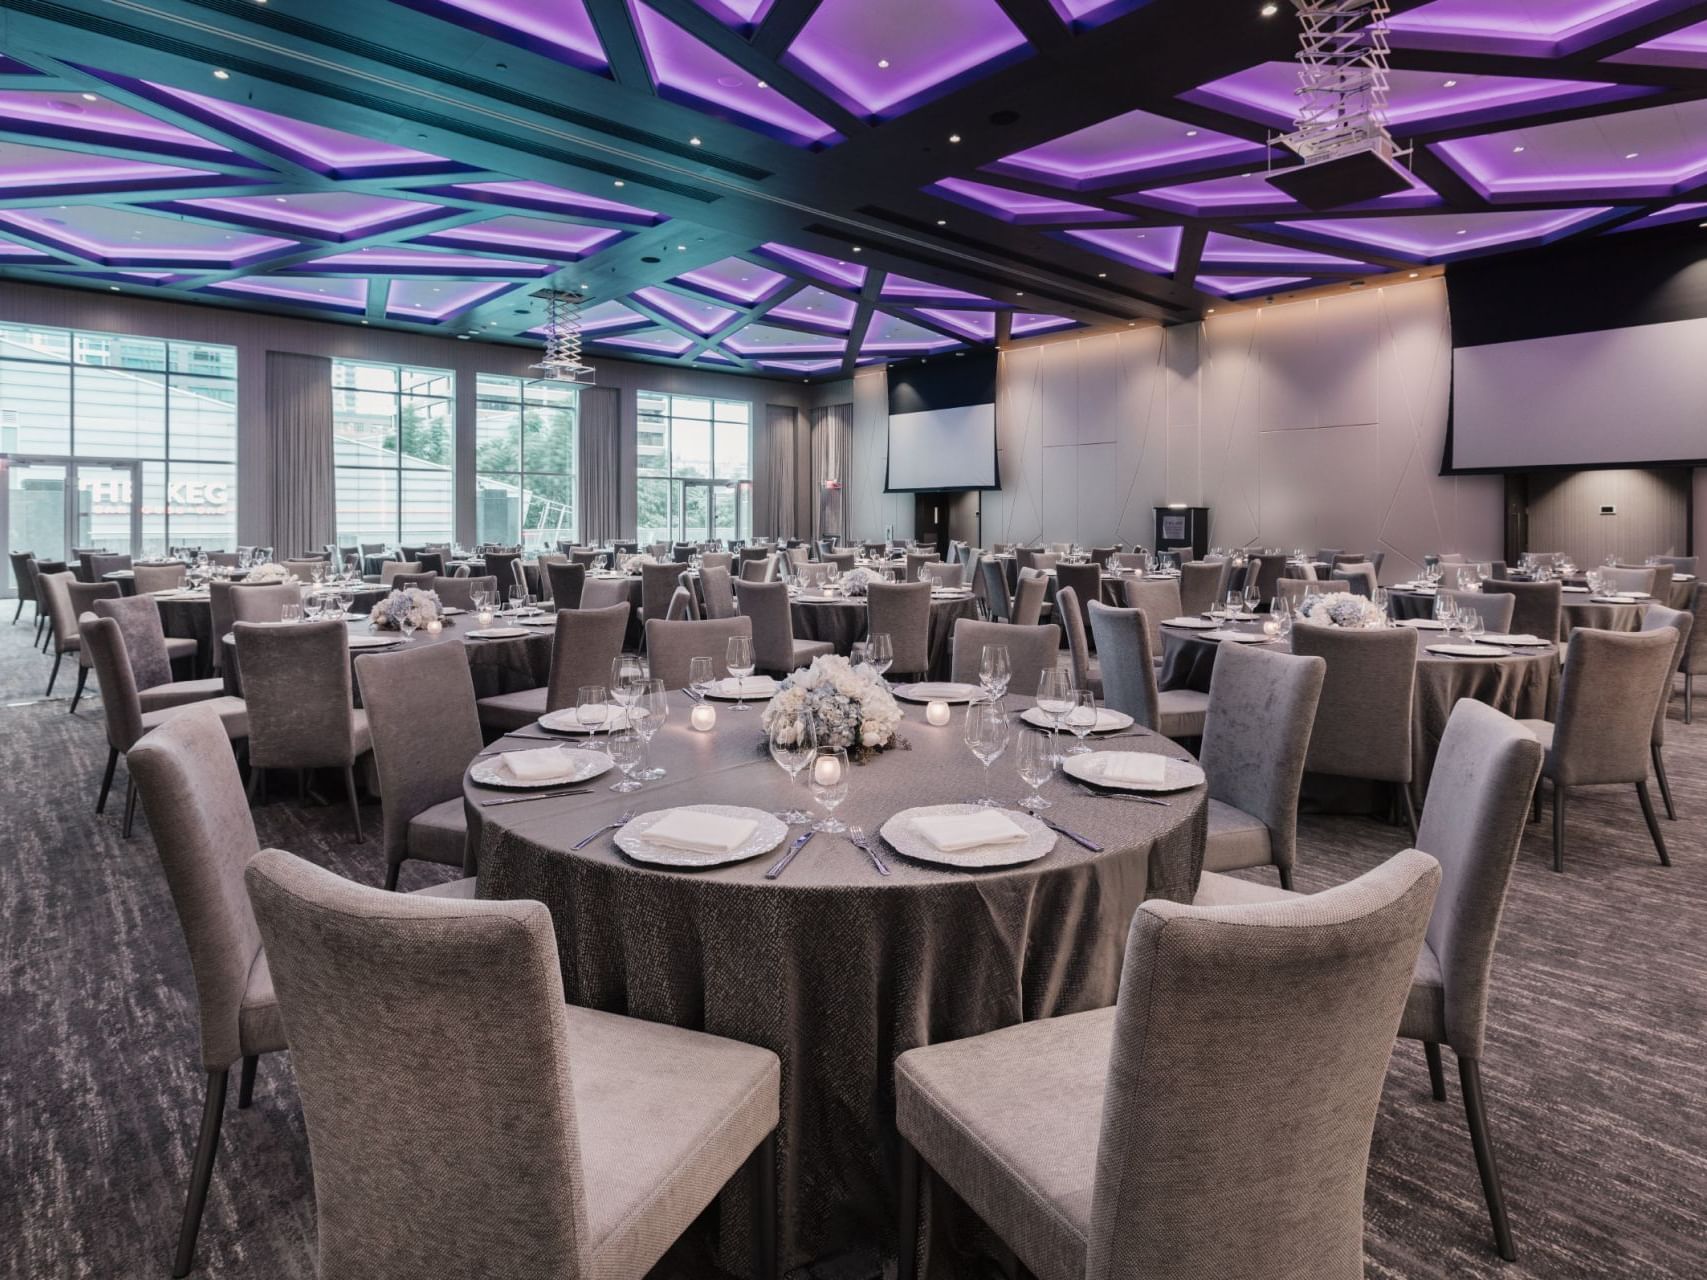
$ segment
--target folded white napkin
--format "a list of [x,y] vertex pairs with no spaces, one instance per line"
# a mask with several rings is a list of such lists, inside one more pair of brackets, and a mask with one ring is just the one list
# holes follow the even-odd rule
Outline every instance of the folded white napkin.
[[939,852],[952,853],[979,847],[1007,845],[1024,842],[1028,837],[1027,832],[999,810],[982,810],[972,814],[928,815],[915,818],[914,827]]
[[1206,619],[1186,616],[1164,619],[1161,625],[1195,628],[1206,625]]
[[671,810],[645,830],[644,836],[649,842],[666,847],[701,853],[731,853],[745,843],[757,828],[752,819],[736,818],[700,811]]
[[1101,778],[1107,781],[1138,785],[1158,785],[1166,782],[1166,759],[1153,753],[1106,753],[1103,758],[1100,773]]
[[1495,644],[1522,645],[1539,645],[1544,643],[1540,637],[1525,633],[1518,634],[1486,634],[1480,638],[1485,642]]
[[1587,593],[1589,589],[1587,587],[1568,585],[1563,585],[1562,591],[1568,593]]
[[744,695],[769,694],[775,692],[776,682],[772,677],[755,675],[744,677],[728,677],[721,682],[720,691],[728,695]]
[[929,699],[956,700],[966,698],[978,690],[979,686],[952,682],[925,682],[913,686],[911,691],[915,697],[923,697]]
[[540,781],[562,777],[568,770],[568,763],[557,746],[547,748],[502,753],[500,758],[508,772],[516,779],[522,781]]

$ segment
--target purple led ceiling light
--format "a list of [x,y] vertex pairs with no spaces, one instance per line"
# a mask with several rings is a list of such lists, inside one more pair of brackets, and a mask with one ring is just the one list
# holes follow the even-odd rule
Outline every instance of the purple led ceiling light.
[[844,333],[851,328],[858,309],[854,302],[815,287],[807,287],[771,309],[767,314],[771,318],[794,321]]
[[147,214],[124,208],[92,205],[69,205],[50,210],[15,210],[0,212],[0,222],[35,241],[79,255],[106,266],[182,266],[235,268],[299,248],[295,241],[232,231],[196,222]]
[[1613,212],[1609,207],[1525,212],[1509,211],[1420,215],[1346,220],[1317,220],[1275,223],[1274,230],[1295,233],[1314,239],[1358,245],[1383,251],[1418,262],[1443,261],[1481,251],[1532,242],[1546,242]]
[[674,279],[672,283],[688,286],[721,299],[748,306],[766,299],[788,284],[788,277],[738,258],[731,257],[709,265],[686,272]]
[[930,308],[918,308],[917,314],[972,341],[987,342],[994,341],[996,334],[996,316],[993,312],[960,311]]
[[866,274],[865,268],[854,263],[772,242],[762,245],[758,251],[791,267],[802,269],[807,275],[827,283],[857,290],[863,286]]
[[995,0],[932,0],[926,5],[913,0],[822,0],[791,45],[783,60],[858,114],[879,118],[895,117],[993,67],[1030,55],[1024,37]]
[[1093,222],[1120,216],[1091,206],[1053,197],[1037,195],[959,178],[944,178],[925,189],[963,206],[1016,225],[1025,225],[1052,222]]
[[1390,40],[1394,48],[1417,48],[1549,58],[1565,56],[1618,33],[1688,7],[1692,0],[1434,0],[1389,18]]
[[282,276],[258,276],[218,282],[206,287],[210,292],[245,295],[303,305],[345,311],[361,312],[366,310],[368,283],[367,279],[322,279]]
[[648,330],[617,336],[600,337],[593,340],[603,345],[629,348],[658,354],[681,355],[694,345],[693,341],[685,336],[662,330]]
[[704,336],[708,336],[723,328],[740,313],[733,309],[686,297],[661,288],[649,286],[635,291],[633,298]]
[[755,27],[762,21],[773,5],[774,0],[694,0],[698,5],[726,24],[735,27]]
[[588,70],[602,70],[608,65],[604,52],[583,0],[401,0],[414,8]]
[[1013,338],[1018,338],[1075,326],[1079,323],[1070,317],[1041,313],[1034,313],[1029,312],[1016,314],[1011,321],[1010,331]]
[[553,269],[549,264],[404,248],[377,247],[329,255],[303,263],[292,269],[300,273],[357,274],[433,277],[535,278],[550,274]]
[[131,149],[219,159],[223,163],[251,164],[223,146],[144,113],[97,96],[93,102],[70,92],[0,91],[0,121],[11,131],[84,141],[95,141]]
[[798,331],[761,323],[747,326],[724,342],[728,349],[743,356],[771,353],[842,353],[845,349],[845,341],[840,338]]
[[880,292],[884,299],[911,299],[982,304],[990,306],[997,305],[994,300],[985,296],[892,273],[885,277]]
[[759,88],[762,78],[715,51],[671,21],[636,0],[629,0],[628,6],[652,76],[661,96],[666,96],[749,127],[755,127],[799,145],[821,144],[835,139],[835,129],[770,87]]
[[1207,234],[1201,258],[1202,264],[1233,271],[1241,267],[1317,269],[1348,269],[1355,272],[1367,270],[1367,265],[1359,261],[1305,249],[1268,243],[1230,235],[1215,230]]
[[1707,69],[1707,22],[1702,22],[1670,33],[1608,58],[1607,62],[1697,69]]
[[151,190],[173,186],[217,185],[237,180],[201,170],[0,141],[0,193],[10,200],[44,196]]
[[[1278,213],[1300,208],[1291,198],[1270,184],[1261,170],[1251,173],[1168,187],[1156,187],[1116,198],[1123,202],[1189,216]],[[1411,191],[1393,193],[1375,201],[1347,207],[1353,209],[1426,207],[1442,203],[1435,193],[1411,175]]]
[[326,192],[288,195],[201,199],[175,202],[163,208],[210,218],[224,217],[238,224],[290,234],[301,233],[342,241],[383,232],[444,216],[444,210],[437,205],[352,192]]
[[1644,229],[1689,220],[1701,220],[1707,217],[1707,202],[1686,202],[1660,209],[1644,217],[1612,229],[1613,233]]
[[[598,331],[652,323],[647,317],[615,301],[607,301],[587,308],[581,312],[582,332],[588,334]],[[529,336],[542,337],[548,336],[544,325],[527,330]]]
[[1141,174],[1166,175],[1244,161],[1261,161],[1267,154],[1267,146],[1213,130],[1186,124],[1138,109],[1004,158],[991,169],[1067,184],[1074,189],[1086,189]]
[[1194,282],[1195,287],[1231,300],[1273,292],[1292,287],[1312,283],[1309,277],[1280,276],[1259,278],[1231,276],[1199,275]]
[[873,316],[861,347],[862,354],[894,354],[918,351],[931,351],[960,345],[956,340],[925,328],[915,323],[879,311]]
[[532,181],[504,181],[485,183],[459,184],[421,189],[421,194],[442,196],[549,213],[561,213],[650,226],[662,224],[668,220],[664,215],[633,205]]
[[430,234],[419,238],[419,243],[449,247],[529,254],[564,262],[576,262],[626,237],[627,233],[615,229],[588,227],[523,216],[503,216]]
[[1179,227],[1162,226],[1158,227],[1076,231],[1063,233],[1072,240],[1084,243],[1097,252],[1157,273],[1168,274],[1176,268],[1181,231]]
[[427,323],[439,323],[457,313],[490,300],[513,287],[509,284],[433,282],[425,280],[395,280],[390,284],[386,307],[387,317]]
[[843,362],[841,358],[832,359],[785,361],[762,360],[757,362],[762,368],[801,373],[816,373],[840,368]]

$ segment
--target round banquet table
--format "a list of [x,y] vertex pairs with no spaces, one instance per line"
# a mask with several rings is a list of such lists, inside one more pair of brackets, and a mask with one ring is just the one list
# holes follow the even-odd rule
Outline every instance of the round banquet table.
[[1390,587],[1388,593],[1390,614],[1397,621],[1421,619],[1432,619],[1438,594],[1434,591],[1424,591],[1395,587]]
[[[1463,697],[1483,702],[1516,719],[1550,719],[1553,711],[1559,666],[1559,647],[1551,644],[1515,650],[1502,657],[1460,657],[1430,654],[1426,646],[1444,641],[1442,632],[1424,629],[1419,634],[1413,726],[1413,793],[1420,806],[1438,747],[1453,706]],[[1157,681],[1160,689],[1190,688],[1208,693],[1215,659],[1223,642],[1206,638],[1200,633],[1163,624],[1164,662]],[[1237,631],[1259,631],[1261,623],[1234,624]],[[1264,641],[1264,647],[1283,647],[1284,641]]]
[[1652,601],[1647,599],[1627,602],[1609,602],[1588,594],[1566,593],[1562,595],[1562,633],[1567,640],[1572,628],[1579,627],[1626,632],[1639,631],[1644,616]]
[[[792,633],[797,640],[826,641],[834,644],[836,653],[848,657],[854,644],[865,638],[868,630],[868,612],[864,598],[826,598],[804,592],[790,599]],[[932,598],[928,638],[929,679],[947,680],[951,674],[953,633],[956,622],[962,618],[977,620],[980,607],[969,589],[964,595],[951,598]]]
[[[889,816],[915,805],[965,801],[982,792],[984,771],[962,742],[963,712],[942,728],[925,724],[922,706],[907,704],[898,747],[852,769],[850,794],[835,816],[870,833],[893,872],[886,878],[843,836],[819,833],[776,881],[763,878],[776,854],[697,872],[656,868],[625,859],[605,833],[577,853],[571,845],[631,807],[639,813],[690,803],[741,803],[769,810],[811,805],[804,782],[794,787],[764,750],[759,711],[719,704],[715,730],[697,733],[686,724],[691,702],[677,691],[650,754],[668,775],[629,796],[611,792],[608,774],[588,794],[481,808],[504,793],[464,782],[481,898],[541,900],[552,910],[567,1000],[575,1004],[704,1031],[772,1049],[783,1061],[779,1172],[781,1254],[785,1269],[878,1241],[893,1245],[897,1148],[892,1078],[894,1058],[910,1048],[1114,1003],[1130,916],[1148,896],[1190,902],[1201,870],[1207,815],[1204,787],[1173,793],[1166,808],[1088,796],[1058,774],[1046,787],[1050,818],[1104,846],[1093,853],[1061,836],[1045,858],[1013,868],[968,872],[910,861],[876,839]],[[718,1249],[731,1270],[745,1269],[745,1187],[725,1191]],[[992,792],[1010,803],[1023,793],[1011,766],[992,769]],[[1108,745],[1186,757],[1163,738],[1147,734]],[[537,736],[506,739],[516,749],[540,746]]]

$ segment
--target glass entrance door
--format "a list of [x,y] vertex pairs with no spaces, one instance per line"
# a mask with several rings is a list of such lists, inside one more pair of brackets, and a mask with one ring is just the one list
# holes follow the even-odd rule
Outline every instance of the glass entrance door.
[[[0,462],[6,469],[5,491],[7,544],[10,549],[32,552],[38,561],[66,561],[68,548],[67,533],[67,468],[64,464],[24,461],[7,458]],[[12,579],[9,560],[6,584],[9,597],[16,597],[18,584]]]
[[[0,523],[4,523],[9,548],[32,551],[38,560],[71,561],[73,548],[99,548],[113,553],[135,555],[141,544],[141,463],[133,461],[102,461],[0,455],[6,479],[0,494]],[[15,594],[16,588],[8,567],[6,586]]]
[[711,481],[688,480],[682,482],[679,541],[698,543],[708,540],[714,536],[712,523],[714,507],[714,492],[717,486]]
[[140,511],[140,464],[133,462],[100,463],[79,461],[73,464],[76,497],[71,537],[73,547],[98,547],[115,554],[136,555],[141,544]]
[[750,522],[750,501],[751,483],[708,480],[688,480],[682,482],[680,541],[699,542],[713,539],[726,541],[744,536],[743,531]]

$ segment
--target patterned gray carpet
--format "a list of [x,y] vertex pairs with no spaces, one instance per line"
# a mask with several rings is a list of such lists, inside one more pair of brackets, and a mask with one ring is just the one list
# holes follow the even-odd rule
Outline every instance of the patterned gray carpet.
[[[1375,1135],[1367,1202],[1368,1275],[1379,1278],[1699,1277],[1707,1273],[1707,712],[1687,730],[1674,702],[1668,756],[1683,819],[1665,825],[1675,867],[1659,868],[1630,791],[1574,799],[1572,845],[1565,875],[1551,873],[1544,827],[1532,827],[1516,875],[1496,970],[1485,1082],[1521,1259],[1508,1266],[1494,1252],[1448,1053],[1449,1103],[1432,1103],[1420,1051],[1399,1046]],[[0,1257],[6,1278],[165,1276],[184,1191],[200,1098],[192,983],[175,917],[142,820],[135,840],[121,841],[117,816],[91,813],[105,747],[97,698],[70,717],[65,700],[38,702],[49,669],[21,626],[0,629],[0,958]],[[292,1280],[313,1275],[314,1218],[305,1134],[286,1059],[264,1064],[251,1111],[229,1111],[200,1246],[198,1276]],[[377,845],[351,846],[342,811],[274,803],[256,812],[261,838],[371,884],[382,874]],[[1402,844],[1398,830],[1358,818],[1305,819],[1300,887],[1318,890],[1365,870]],[[872,1270],[868,1260],[846,1259],[814,1270],[850,1279]],[[672,1277],[706,1273],[686,1250],[659,1268]],[[433,873],[411,864],[405,888]]]

